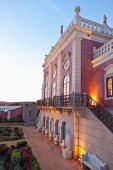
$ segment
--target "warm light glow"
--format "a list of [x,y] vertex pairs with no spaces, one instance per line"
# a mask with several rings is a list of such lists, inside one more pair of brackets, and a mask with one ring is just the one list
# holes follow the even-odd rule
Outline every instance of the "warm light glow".
[[81,147],[79,147],[79,156],[81,160],[82,155],[86,153],[85,149]]

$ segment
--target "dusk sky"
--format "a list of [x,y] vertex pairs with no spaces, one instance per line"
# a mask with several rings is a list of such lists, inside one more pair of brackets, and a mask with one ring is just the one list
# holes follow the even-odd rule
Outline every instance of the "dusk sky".
[[43,75],[42,65],[46,54],[50,51],[51,47],[56,43],[60,36],[60,26],[64,24],[64,30],[72,20],[75,14],[73,9],[80,4],[81,10],[80,15],[85,18],[101,23],[103,22],[103,18],[104,14],[108,17],[108,25],[113,28],[113,0],[51,0],[0,0],[0,101],[35,101],[41,97],[41,90]]

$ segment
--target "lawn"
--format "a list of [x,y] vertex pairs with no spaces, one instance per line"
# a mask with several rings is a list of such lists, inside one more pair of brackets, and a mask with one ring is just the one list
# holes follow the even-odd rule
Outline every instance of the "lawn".
[[15,127],[0,127],[0,141],[4,141],[17,140],[22,139],[24,136],[23,130],[21,128]]

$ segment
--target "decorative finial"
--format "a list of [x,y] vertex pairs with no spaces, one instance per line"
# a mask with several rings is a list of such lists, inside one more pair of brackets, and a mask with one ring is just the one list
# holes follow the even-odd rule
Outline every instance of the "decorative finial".
[[63,34],[63,25],[61,25],[60,32],[62,36]]
[[103,25],[107,25],[107,16],[105,14],[103,20]]
[[80,7],[81,6],[76,6],[74,12],[75,10],[76,16],[81,15],[79,14],[81,10]]
[[45,54],[45,57],[49,56]]

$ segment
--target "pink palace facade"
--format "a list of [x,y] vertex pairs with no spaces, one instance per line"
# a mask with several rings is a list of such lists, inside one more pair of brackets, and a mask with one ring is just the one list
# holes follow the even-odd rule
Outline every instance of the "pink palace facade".
[[[80,7],[75,7],[75,17],[65,31],[63,33],[63,27],[61,27],[61,36],[58,41],[47,56],[44,61],[43,68],[44,68],[43,73],[44,73],[42,89],[42,99],[37,101],[37,106],[40,110],[40,112],[37,116],[37,124],[38,130],[47,136],[57,144],[65,144],[69,149],[67,152],[75,159],[81,158],[82,154],[88,152],[96,155],[102,160],[107,163],[108,169],[113,170],[113,115],[112,117],[113,111],[113,28],[110,28],[107,24],[107,17],[104,15],[103,23],[101,24],[84,18],[80,16]],[[68,142],[66,143],[66,141],[68,137]]]

